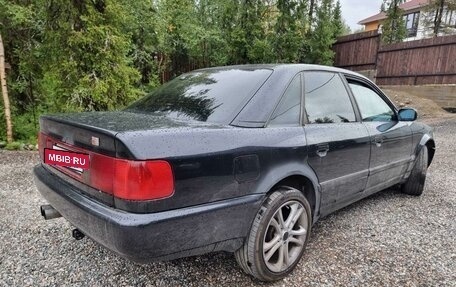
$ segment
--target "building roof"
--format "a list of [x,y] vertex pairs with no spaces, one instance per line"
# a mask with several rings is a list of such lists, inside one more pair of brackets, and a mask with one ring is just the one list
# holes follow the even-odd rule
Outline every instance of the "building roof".
[[[429,4],[430,0],[411,0],[406,2],[399,5],[400,8],[405,11],[409,11],[415,9],[425,6]],[[387,17],[385,12],[381,12],[377,14],[369,17],[358,22],[358,24],[364,25],[373,22],[385,19]]]
[[373,22],[381,20],[386,19],[386,14],[385,12],[381,12],[377,14],[369,17],[358,22],[358,24],[362,25]]

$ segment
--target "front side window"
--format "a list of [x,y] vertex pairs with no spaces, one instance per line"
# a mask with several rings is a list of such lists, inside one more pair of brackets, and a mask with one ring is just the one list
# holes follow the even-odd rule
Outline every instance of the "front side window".
[[305,108],[308,122],[313,124],[330,123],[342,123],[355,122],[356,118],[354,112],[353,107],[346,89],[339,75],[331,72],[305,72]]
[[300,125],[301,101],[302,88],[301,85],[301,76],[297,75],[288,87],[283,96],[282,99],[271,118],[270,123],[271,126],[285,126],[295,126]]
[[373,90],[366,86],[361,83],[349,80],[349,85],[352,91],[360,111],[363,121],[374,122],[386,122],[393,121],[395,117],[395,114],[391,107],[382,99],[380,95]]

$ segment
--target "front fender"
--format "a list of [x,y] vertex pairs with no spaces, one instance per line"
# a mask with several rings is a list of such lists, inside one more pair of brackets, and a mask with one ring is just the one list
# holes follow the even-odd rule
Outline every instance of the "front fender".
[[415,147],[413,154],[412,160],[411,160],[406,172],[403,177],[402,182],[405,182],[408,177],[409,177],[412,170],[415,164],[417,158],[423,147],[426,145],[431,146],[429,147],[433,150],[428,150],[429,155],[428,160],[428,167],[431,163],[434,155],[435,145],[435,143],[433,137],[433,133],[431,129],[428,133],[424,133],[421,138],[419,142]]
[[418,145],[416,146],[414,154],[415,156],[419,156],[418,155],[423,147],[425,145],[430,141],[434,142],[433,139],[433,135],[431,130],[431,134],[423,134],[423,135]]

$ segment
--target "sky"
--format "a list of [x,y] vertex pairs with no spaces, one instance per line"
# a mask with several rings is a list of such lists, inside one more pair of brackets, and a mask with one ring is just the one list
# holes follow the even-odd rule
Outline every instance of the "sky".
[[357,24],[360,20],[362,20],[379,12],[382,0],[340,0],[342,8],[343,17],[347,23],[350,27],[352,31],[356,30],[363,27]]

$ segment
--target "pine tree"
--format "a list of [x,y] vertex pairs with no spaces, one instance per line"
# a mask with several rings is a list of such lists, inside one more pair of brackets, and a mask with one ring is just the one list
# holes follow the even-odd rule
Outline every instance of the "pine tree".
[[177,76],[187,71],[183,66],[182,63],[188,63],[190,60],[190,50],[192,45],[190,42],[196,31],[197,23],[197,14],[192,0],[160,0],[158,3],[158,22],[159,52],[163,57],[165,63],[163,63],[164,69],[169,71],[173,77]]
[[138,97],[138,90],[134,87],[140,77],[138,71],[131,67],[131,60],[128,56],[130,48],[130,36],[124,30],[124,23],[128,23],[128,16],[119,1],[111,0],[88,1],[84,0],[74,1],[69,4],[64,0],[57,0],[51,5],[47,6],[46,17],[47,25],[44,32],[44,41],[41,51],[46,56],[44,82],[45,87],[54,98],[49,103],[53,109],[82,110],[105,110],[120,107]]
[[342,17],[342,14],[340,0],[337,0],[333,13],[333,24],[334,34],[334,38],[336,38],[343,35],[348,32],[349,32],[349,29],[345,23]]
[[401,42],[407,37],[407,32],[405,22],[403,16],[403,10],[398,7],[404,0],[392,0],[389,5],[386,12],[387,17],[383,24],[382,29],[382,41],[387,44]]
[[297,62],[299,58],[299,50],[302,40],[298,28],[298,6],[296,2],[285,0],[278,0],[277,7],[279,15],[278,15],[274,29],[274,33],[272,36],[275,57],[278,62]]
[[325,65],[331,65],[333,60],[334,54],[332,47],[333,43],[337,40],[335,38],[333,13],[332,9],[333,5],[333,0],[322,0],[320,5],[316,8],[315,27],[311,33],[309,47],[310,48],[309,55],[309,61],[313,63]]
[[190,40],[190,54],[192,58],[196,60],[199,65],[205,67],[224,65],[228,62],[229,46],[223,30],[223,24],[226,16],[230,16],[224,14],[230,4],[223,0],[201,0],[195,2],[197,13],[197,21],[194,32],[194,36]]
[[158,57],[157,52],[159,48],[158,30],[157,26],[158,18],[157,8],[152,1],[142,0],[137,0],[133,1],[127,0],[119,0],[125,12],[126,16],[123,26],[123,32],[130,36],[130,49],[127,56],[131,59],[131,66],[138,70],[141,77],[139,83],[139,87],[147,91],[156,87],[160,84],[159,80],[160,70],[157,59]]
[[265,62],[271,55],[271,45],[267,38],[267,34],[263,26],[263,15],[266,9],[265,1],[259,0],[244,0],[240,2],[237,20],[231,35],[232,43],[232,50],[234,58],[231,62],[236,64],[257,63]]

